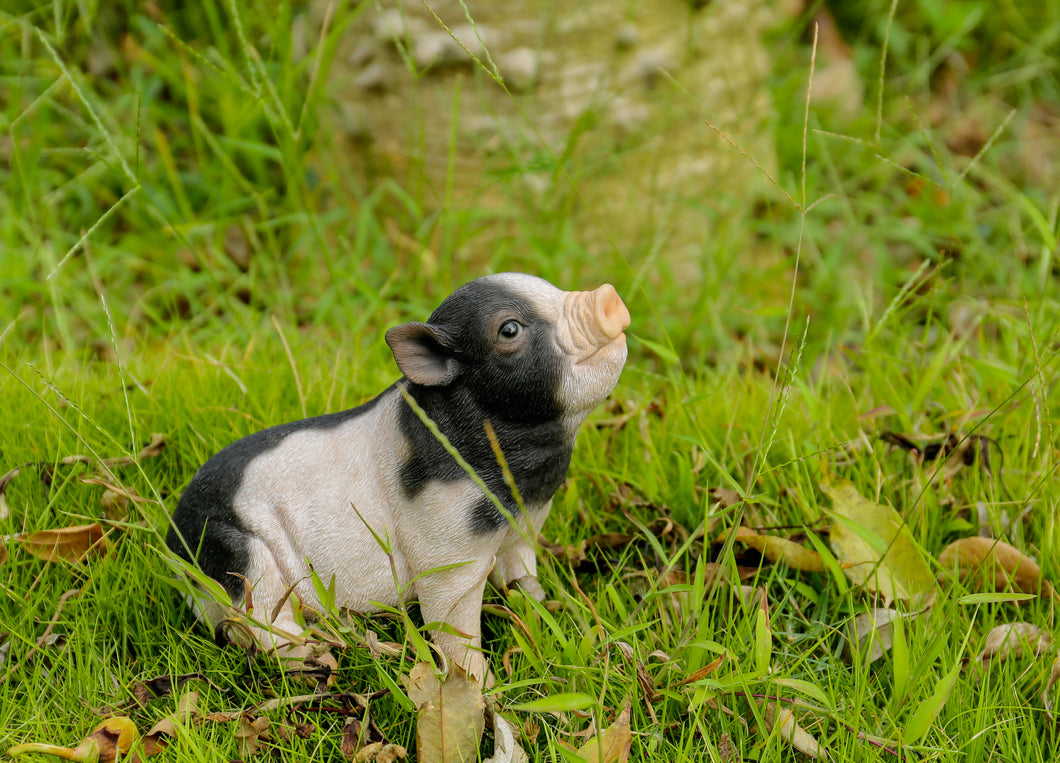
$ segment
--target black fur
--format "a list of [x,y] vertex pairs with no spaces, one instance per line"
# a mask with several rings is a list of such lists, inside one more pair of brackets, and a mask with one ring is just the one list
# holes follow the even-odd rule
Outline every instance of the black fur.
[[[447,339],[446,343],[460,370],[456,380],[444,387],[429,387],[407,382],[410,394],[513,516],[519,511],[485,433],[484,422],[490,421],[525,505],[547,501],[564,480],[570,461],[574,440],[558,420],[562,412],[556,397],[562,373],[552,326],[541,318],[526,299],[500,285],[475,281],[455,291],[431,316],[428,323]],[[409,406],[403,405],[400,414],[401,431],[410,440],[412,456],[402,467],[401,482],[406,495],[414,498],[432,479],[449,482],[467,478],[465,472],[437,441]],[[529,334],[521,350],[509,355],[495,349],[493,318],[502,312],[516,316]],[[475,533],[491,532],[503,526],[508,520],[485,496],[471,509],[470,528]]]
[[220,583],[235,601],[242,597],[244,582],[230,573],[246,574],[249,557],[249,540],[244,524],[233,509],[232,502],[240,487],[247,467],[256,457],[277,447],[292,433],[308,429],[332,429],[369,410],[379,401],[381,395],[356,408],[278,425],[249,435],[225,447],[206,462],[194,476],[182,495],[173,517],[166,541],[168,548],[190,563],[195,557],[203,572]]

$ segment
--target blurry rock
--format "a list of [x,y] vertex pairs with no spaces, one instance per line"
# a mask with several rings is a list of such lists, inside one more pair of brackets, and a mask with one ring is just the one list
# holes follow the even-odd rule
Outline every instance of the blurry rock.
[[[503,0],[464,4],[457,0],[435,0],[428,9],[418,0],[381,0],[350,28],[329,75],[329,95],[338,104],[335,134],[349,142],[336,148],[368,185],[394,177],[427,214],[454,198],[473,198],[479,209],[498,211],[476,217],[476,236],[467,249],[470,257],[489,257],[495,243],[521,234],[521,221],[557,205],[571,209],[569,226],[588,253],[611,253],[616,240],[627,253],[666,241],[667,272],[698,278],[703,248],[716,212],[761,195],[768,187],[758,169],[706,124],[713,123],[773,175],[776,158],[769,79],[772,65],[765,42],[767,32],[786,19],[768,0],[691,5],[660,0],[592,0],[560,7]],[[579,171],[572,174],[530,168],[551,153]],[[494,63],[512,96],[488,76]],[[327,3],[313,0],[312,13],[323,19]]]
[[513,92],[524,92],[530,89],[537,77],[538,61],[538,56],[530,47],[522,46],[499,56],[497,58],[501,74],[508,88]]

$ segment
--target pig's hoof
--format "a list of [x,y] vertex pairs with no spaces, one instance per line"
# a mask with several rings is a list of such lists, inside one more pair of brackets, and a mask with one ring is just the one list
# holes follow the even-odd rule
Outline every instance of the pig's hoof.
[[537,577],[532,575],[528,575],[516,579],[510,582],[509,586],[512,588],[517,588],[527,596],[539,602],[546,600],[546,594]]

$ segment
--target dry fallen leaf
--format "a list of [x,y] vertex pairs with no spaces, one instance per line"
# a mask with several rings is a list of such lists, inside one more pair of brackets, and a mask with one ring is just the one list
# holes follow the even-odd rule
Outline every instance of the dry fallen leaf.
[[734,533],[735,539],[757,550],[771,562],[784,562],[792,569],[808,572],[823,572],[825,568],[820,556],[817,552],[791,540],[780,537],[761,534],[750,528],[741,526],[735,529]]
[[793,710],[787,707],[781,708],[774,702],[767,702],[763,710],[765,722],[771,729],[779,727],[779,735],[799,751],[808,756],[817,759],[830,760],[827,752],[817,741],[814,736],[807,732],[796,722]]
[[209,682],[203,673],[190,673],[176,676],[164,675],[143,681],[137,681],[132,685],[130,690],[137,704],[144,706],[153,699],[169,697],[173,692],[174,688],[181,688],[187,683],[193,680]]
[[626,763],[629,757],[632,739],[630,724],[631,705],[628,703],[612,724],[602,732],[591,739],[578,750],[578,755],[585,759],[590,763]]
[[691,683],[701,680],[716,670],[723,662],[726,658],[726,654],[722,654],[711,662],[674,684],[673,688],[679,687]]
[[84,525],[16,534],[13,539],[32,555],[50,562],[65,561],[75,562],[84,560],[90,553],[106,553],[107,545],[104,530],[98,522]]
[[118,716],[103,721],[73,749],[47,744],[31,743],[13,746],[7,750],[8,756],[13,757],[29,753],[45,754],[82,763],[102,763],[115,760],[119,755],[124,759],[125,755],[137,741],[139,735],[134,723],[128,717]]
[[850,660],[857,654],[865,655],[865,664],[873,663],[892,647],[891,625],[896,619],[907,616],[893,609],[885,608],[875,608],[866,612],[859,613],[851,622],[848,628],[848,637],[844,647],[844,655]]
[[956,571],[962,582],[971,585],[980,585],[990,590],[1003,591],[1013,591],[1050,596],[1054,595],[1052,586],[1042,578],[1041,571],[1037,564],[1014,547],[1002,541],[980,537],[970,537],[957,540],[947,546],[939,555],[939,563],[942,568]]
[[[97,460],[87,456],[76,454],[60,459],[59,464],[66,466],[85,464],[91,469],[112,476],[112,469],[125,467],[139,462],[146,458],[158,456],[165,447],[165,435],[158,433],[152,433],[150,441],[135,457],[123,456]],[[24,468],[35,467],[41,472],[46,484],[50,484],[52,464],[30,462],[11,470],[0,477],[0,521],[9,517],[10,509],[6,496],[6,491],[9,484]],[[134,500],[143,500],[121,489],[103,482],[107,487]],[[82,476],[82,482],[99,482],[96,478]]]
[[1008,658],[1018,659],[1023,656],[1025,646],[1029,646],[1035,657],[1039,656],[1049,649],[1052,643],[1052,637],[1036,626],[1025,622],[1018,622],[996,626],[989,633],[980,659],[985,663],[995,658],[1000,662]]
[[175,739],[178,734],[178,729],[183,726],[187,726],[198,720],[200,714],[198,708],[198,693],[190,690],[179,698],[175,712],[159,721],[153,726],[143,738],[143,749],[146,756],[150,756],[158,752],[168,744],[167,739]]
[[519,733],[517,727],[494,711],[491,714],[494,737],[494,752],[492,756],[484,760],[483,763],[528,763],[528,757],[526,753],[518,743],[517,738]]
[[899,599],[909,602],[912,608],[918,609],[933,601],[936,590],[936,580],[905,523],[894,509],[876,503],[862,496],[850,481],[837,478],[825,478],[820,487],[833,501],[833,521],[830,532],[831,545],[847,576],[852,582],[879,593],[886,603]]
[[407,694],[418,707],[417,726],[417,760],[423,763],[455,763],[459,761],[477,761],[480,741],[484,730],[484,704],[480,686],[457,665],[452,665],[443,682],[439,682],[432,665],[421,661],[415,665],[408,676]]
[[[120,468],[132,465],[146,458],[157,457],[165,448],[165,436],[160,433],[152,433],[150,440],[135,457],[121,456],[103,459],[100,464],[105,467],[104,471],[115,468]],[[83,459],[83,456],[74,456],[69,459]],[[87,463],[93,463],[89,458]]]
[[239,743],[240,754],[242,758],[253,756],[258,750],[263,742],[271,741],[271,735],[269,730],[271,725],[270,720],[264,716],[253,718],[246,714],[239,716],[240,727],[235,735]]
[[407,750],[403,747],[394,743],[373,742],[361,748],[352,759],[356,763],[392,763],[407,756]]

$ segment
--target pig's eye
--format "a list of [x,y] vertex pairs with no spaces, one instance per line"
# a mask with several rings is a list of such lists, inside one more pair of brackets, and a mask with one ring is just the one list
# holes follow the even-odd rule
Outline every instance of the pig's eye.
[[513,341],[521,335],[523,327],[517,320],[506,320],[500,327],[498,331],[498,339],[505,342],[509,342]]

